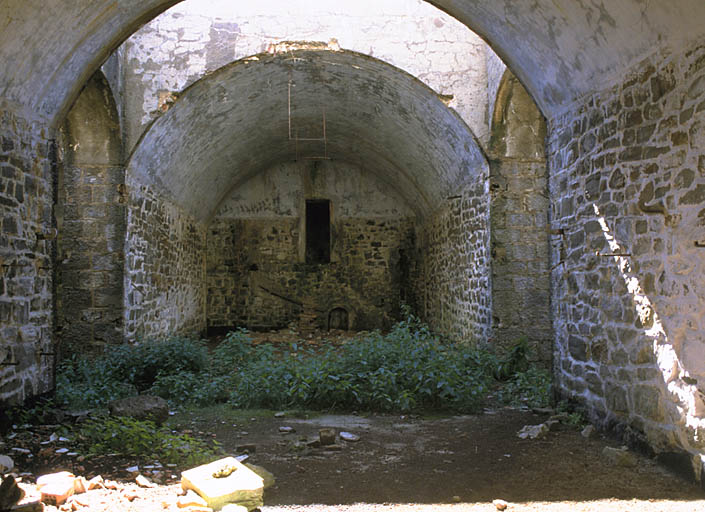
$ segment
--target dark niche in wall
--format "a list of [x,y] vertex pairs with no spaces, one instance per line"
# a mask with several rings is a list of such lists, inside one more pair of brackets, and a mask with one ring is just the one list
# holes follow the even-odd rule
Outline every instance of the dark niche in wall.
[[306,263],[311,264],[321,264],[330,263],[330,200],[306,200]]
[[341,307],[338,307],[331,310],[329,314],[328,325],[328,330],[349,330],[349,323],[348,314],[347,310]]

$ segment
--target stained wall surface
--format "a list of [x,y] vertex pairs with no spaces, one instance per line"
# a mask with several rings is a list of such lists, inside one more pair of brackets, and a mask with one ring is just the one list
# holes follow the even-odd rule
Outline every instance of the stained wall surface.
[[546,161],[544,150],[546,131],[545,120],[526,91],[510,71],[503,70],[503,77],[497,87],[497,96],[494,105],[492,138],[490,146],[490,160],[492,303],[492,331],[493,345],[501,352],[506,352],[525,339],[528,343],[531,358],[550,368],[552,358],[552,339],[550,297],[549,226],[549,206]]
[[133,184],[128,178],[127,238],[125,244],[124,322],[125,328],[124,335],[127,340],[142,341],[173,335],[197,335],[204,332],[206,295],[205,276],[206,227],[148,187]]
[[125,177],[119,119],[111,90],[102,73],[98,72],[88,83],[67,117],[59,143],[61,154],[57,183],[57,196],[54,211],[58,229],[56,263],[56,335],[60,353],[64,356],[74,353],[103,350],[107,344],[123,343],[123,316],[122,312],[125,224],[126,206]]
[[0,218],[2,222],[0,233],[0,403],[17,402],[52,389],[56,344],[53,335],[53,254],[56,234],[52,217],[53,170],[51,165],[54,148],[41,124],[33,124],[10,110],[0,109]]
[[[374,171],[364,170],[343,162],[305,160],[298,162],[282,163],[256,176],[235,190],[223,203],[208,230],[207,272],[208,282],[208,327],[244,326],[251,328],[312,327],[307,322],[320,329],[328,330],[331,310],[341,308],[347,310],[350,328],[359,330],[389,327],[399,316],[406,271],[403,255],[409,256],[414,217],[411,209],[396,192],[374,176]],[[306,200],[330,200],[330,263],[307,263],[306,244]],[[302,314],[315,316],[301,321]]]
[[[273,50],[284,41],[320,41],[371,56],[401,69],[418,78],[439,94],[456,110],[481,141],[487,142],[489,135],[486,107],[486,44],[463,24],[421,0],[388,0],[384,2],[363,1],[314,4],[301,0],[272,0],[265,2],[241,2],[236,5],[226,0],[208,1],[188,0],[179,4],[139,30],[121,46],[118,53],[123,72],[118,81],[124,105],[125,134],[128,148],[132,149],[146,127],[172,99],[172,94],[177,94],[200,78],[235,60]],[[279,90],[268,94],[285,94]]]
[[464,342],[482,344],[488,340],[491,330],[491,313],[492,303],[490,273],[489,183],[487,170],[472,182],[459,189],[417,227],[415,235],[415,251],[410,272],[414,308],[433,328],[451,339]]
[[629,427],[658,452],[685,451],[697,476],[702,469],[705,377],[705,324],[705,299],[702,287],[705,203],[705,48],[696,46],[690,52],[655,56],[642,62],[624,82],[588,97],[584,103],[550,122],[549,161],[552,225],[561,231],[551,238],[554,267],[552,274],[557,383],[566,395],[581,399],[601,422]]

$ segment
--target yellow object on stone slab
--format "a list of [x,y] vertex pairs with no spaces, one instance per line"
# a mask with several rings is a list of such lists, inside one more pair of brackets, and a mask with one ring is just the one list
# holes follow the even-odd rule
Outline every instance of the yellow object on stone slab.
[[249,510],[261,507],[263,503],[263,495],[264,483],[262,478],[231,456],[211,463],[182,472],[181,486],[185,490],[193,490],[205,500],[211,509],[220,510],[227,504],[234,503],[245,507]]

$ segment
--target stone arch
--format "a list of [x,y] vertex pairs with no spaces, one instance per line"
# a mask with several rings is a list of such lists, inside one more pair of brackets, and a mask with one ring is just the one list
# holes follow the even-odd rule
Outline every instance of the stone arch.
[[[127,168],[130,209],[128,214],[126,320],[128,335],[204,326],[206,295],[204,275],[190,273],[180,264],[191,259],[190,268],[203,268],[203,245],[215,236],[243,236],[243,222],[211,227],[211,221],[232,193],[281,162],[323,159],[319,169],[305,169],[306,198],[326,198],[316,181],[327,173],[338,172],[330,165],[349,164],[396,193],[409,215],[407,224],[428,235],[417,237],[424,253],[430,244],[438,251],[417,263],[433,267],[438,272],[450,272],[457,262],[441,257],[444,244],[451,244],[465,255],[452,278],[426,274],[425,279],[454,283],[454,292],[441,299],[442,287],[434,287],[433,298],[424,309],[430,322],[466,338],[482,339],[488,328],[489,286],[483,286],[487,264],[487,161],[470,128],[442,100],[419,80],[379,60],[355,52],[297,48],[282,55],[260,54],[226,66],[188,87],[144,135],[132,155]],[[370,296],[385,288],[367,280],[363,291],[345,280],[322,285],[321,302],[342,288],[356,306],[356,317],[362,322],[390,323],[401,299],[370,305]],[[267,279],[266,270],[277,262],[248,257],[238,281],[249,280],[251,289],[263,290],[291,305],[306,301]],[[201,290],[177,309],[187,315],[168,310],[176,303],[165,298],[170,289]],[[341,262],[341,217],[336,212],[331,262]],[[391,265],[398,265],[398,253],[404,249],[395,245],[384,250]],[[163,240],[164,251],[154,241],[155,234],[175,229],[181,230]],[[168,260],[163,254],[184,256],[168,269],[154,270]],[[466,238],[454,223],[471,225],[476,236]],[[402,272],[395,269],[383,278],[399,280]],[[225,260],[238,261],[246,256],[231,254]],[[467,281],[479,283],[471,291],[465,290]],[[218,261],[204,265],[209,269],[222,267]],[[390,229],[390,224],[379,220],[379,229]],[[301,233],[294,222],[286,231]],[[443,236],[442,229],[452,230],[454,237]],[[162,218],[169,219],[168,227],[159,227]],[[163,325],[165,317],[181,319]],[[443,260],[443,265],[432,265],[432,261]]]
[[[156,187],[200,221],[208,221],[227,193],[257,173],[279,161],[313,158],[324,156],[357,164],[361,155],[373,157],[377,168],[385,172],[379,177],[400,191],[420,217],[433,210],[467,180],[482,174],[487,165],[484,153],[473,133],[459,116],[445,105],[437,94],[416,78],[382,61],[355,52],[300,49],[280,55],[263,54],[240,60],[201,79],[183,91],[168,112],[157,119],[143,136],[130,157],[127,167],[131,187],[139,186]],[[196,135],[183,138],[173,135],[186,133],[187,126]],[[201,171],[197,180],[192,173],[195,167]],[[307,142],[307,134],[322,140]],[[242,137],[233,140],[230,133],[241,133]],[[326,143],[322,138],[325,117]],[[289,93],[291,100],[291,117],[288,113]],[[300,142],[295,141],[298,129]]]
[[348,330],[350,325],[351,325],[349,311],[344,307],[338,306],[331,309],[328,314],[328,330],[334,330],[339,329],[344,330]]
[[[598,6],[577,4],[568,8],[547,0],[540,0],[537,5],[520,5],[507,1],[484,4],[435,0],[433,4],[458,19],[484,38],[515,72],[535,98],[544,114],[554,113],[599,85],[606,75],[615,76],[638,59],[659,49],[682,47],[686,33],[693,41],[705,31],[705,10],[697,0],[682,0],[666,9],[658,5],[643,7],[641,2],[633,0],[617,5]],[[142,24],[178,2],[174,0],[125,0],[117,9],[107,0],[94,0],[89,4],[66,5],[58,0],[39,5],[18,0],[11,0],[2,6],[14,21],[0,35],[0,58],[7,63],[6,70],[0,77],[0,90],[5,98],[28,109],[36,116],[58,124],[83,84],[116,47]],[[76,25],[81,28],[67,32],[63,27]],[[84,23],[73,23],[80,18]]]
[[546,365],[550,364],[552,356],[552,336],[550,312],[550,281],[549,277],[548,212],[549,206],[546,158],[544,149],[546,132],[545,120],[530,96],[512,72],[506,69],[498,89],[492,121],[490,148],[490,167],[493,303],[493,337],[504,351],[523,338],[527,339],[536,357]]
[[56,329],[59,342],[64,350],[70,345],[76,353],[108,343],[123,342],[121,309],[123,286],[125,211],[124,171],[119,118],[112,91],[103,73],[98,71],[87,83],[69,112],[62,127],[61,148],[62,160],[57,187],[57,202],[55,209],[58,230],[56,275],[57,311]]

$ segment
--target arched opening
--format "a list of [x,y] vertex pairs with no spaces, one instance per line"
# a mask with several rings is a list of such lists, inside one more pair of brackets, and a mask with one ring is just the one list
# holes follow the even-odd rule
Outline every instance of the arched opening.
[[[694,0],[679,0],[671,4],[630,1],[601,4],[575,2],[569,6],[544,0],[524,5],[440,0],[434,3],[477,31],[504,58],[548,120],[548,159],[551,211],[553,311],[556,334],[554,347],[561,390],[585,402],[602,422],[620,421],[647,432],[650,444],[660,451],[684,449],[696,475],[701,475],[703,450],[698,432],[704,427],[697,379],[703,380],[700,364],[703,301],[698,280],[703,233],[699,221],[703,199],[703,65],[701,41],[705,28],[705,6]],[[0,8],[6,17],[0,36],[0,59],[6,64],[0,74],[3,179],[8,183],[2,192],[3,342],[0,354],[21,353],[22,357],[0,368],[0,400],[20,399],[49,389],[51,366],[45,356],[53,352],[52,285],[52,205],[56,159],[50,143],[85,84],[111,52],[140,25],[177,2],[170,0],[72,2],[9,0]],[[201,239],[196,224],[185,223],[182,235]],[[650,301],[635,297],[634,278]],[[424,307],[447,314],[426,297]],[[150,215],[153,203],[145,200],[138,206]],[[173,213],[162,209],[156,213],[169,221]],[[435,242],[440,246],[453,236],[440,236]],[[179,246],[166,245],[161,250],[178,252]],[[667,320],[655,323],[654,311]],[[189,302],[198,310],[199,297]],[[446,200],[464,202],[447,194]],[[654,335],[653,325],[664,328]]]
[[347,331],[349,328],[349,318],[348,311],[344,308],[340,307],[336,307],[329,312],[328,323],[328,331],[336,330],[340,330]]
[[[431,324],[454,338],[482,341],[489,327],[489,292],[487,266],[487,162],[468,126],[431,90],[416,79],[381,61],[349,51],[290,48],[280,54],[260,54],[224,67],[190,86],[150,128],[135,149],[127,169],[129,196],[125,314],[128,337],[240,326],[261,329],[282,328],[312,312],[313,327],[326,330],[329,303],[347,303],[355,310],[354,329],[385,328],[398,319],[401,297],[411,297]],[[325,265],[309,260],[308,210],[311,204],[323,205],[326,213],[328,261]],[[449,261],[442,255],[451,248],[465,254],[463,261]],[[466,229],[472,229],[474,237],[465,238]],[[463,282],[476,282],[468,291]]]

